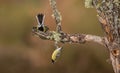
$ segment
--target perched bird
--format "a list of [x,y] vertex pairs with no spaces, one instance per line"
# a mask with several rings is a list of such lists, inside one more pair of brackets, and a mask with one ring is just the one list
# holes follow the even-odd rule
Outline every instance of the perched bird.
[[53,53],[52,54],[52,58],[51,56],[52,63],[54,63],[58,57],[59,57],[61,53],[62,47],[55,49]]
[[38,23],[37,28],[37,30],[44,32],[48,31],[50,29],[48,27],[44,25],[44,21],[45,15],[41,13],[42,14],[38,14],[36,17]]

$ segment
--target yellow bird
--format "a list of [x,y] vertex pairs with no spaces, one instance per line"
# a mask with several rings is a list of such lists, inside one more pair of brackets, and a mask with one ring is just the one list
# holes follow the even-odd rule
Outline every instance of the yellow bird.
[[53,64],[60,55],[62,48],[62,47],[55,49],[53,53],[52,52],[52,57],[51,58]]

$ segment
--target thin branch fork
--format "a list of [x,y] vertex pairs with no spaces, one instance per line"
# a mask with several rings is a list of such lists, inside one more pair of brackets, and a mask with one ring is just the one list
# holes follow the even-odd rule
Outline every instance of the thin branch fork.
[[[79,34],[68,34],[63,32],[61,27],[61,23],[62,17],[60,14],[60,13],[57,8],[56,4],[56,0],[49,0],[50,2],[51,7],[53,11],[53,16],[55,19],[57,25],[56,30],[61,36],[60,35],[61,39],[60,37],[61,40],[59,41],[66,43],[64,42],[68,42],[72,43],[70,42],[75,43],[82,43],[90,41],[92,41],[102,45],[105,45],[104,41],[105,42],[104,38],[105,40],[105,37],[102,37],[93,35]],[[40,35],[39,34],[39,36],[40,36]]]

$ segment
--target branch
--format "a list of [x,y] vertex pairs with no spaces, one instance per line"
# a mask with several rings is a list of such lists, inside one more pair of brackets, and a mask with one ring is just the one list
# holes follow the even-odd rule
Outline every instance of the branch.
[[58,10],[56,6],[56,1],[54,0],[50,0],[50,4],[53,10],[53,16],[52,14],[53,18],[55,18],[56,23],[57,25],[56,30],[57,32],[61,32],[62,30],[61,26],[61,22],[62,18],[59,11]]
[[[60,41],[65,43],[66,42],[78,43],[82,43],[86,41],[87,43],[87,41],[91,41],[104,45],[103,41],[103,37],[96,36],[92,35],[78,34],[69,34],[62,32],[61,24],[62,16],[61,16],[59,11],[58,10],[56,5],[56,1],[54,0],[50,0],[50,4],[52,8],[53,12],[53,16],[55,19],[57,25],[56,30],[56,32],[59,32],[57,33],[61,35],[60,38],[61,36],[60,40],[61,39]],[[42,35],[39,33],[36,35],[43,36],[45,35]],[[51,34],[53,33],[47,33],[46,35]],[[47,38],[48,36],[46,36],[47,40],[48,39],[51,39],[49,38]],[[52,36],[50,35],[49,35],[50,38]],[[52,38],[52,39],[56,39],[54,38]]]
[[[50,31],[46,33],[39,31],[32,30],[33,33],[41,38],[41,39],[48,40],[56,41],[57,40],[59,42],[64,43],[81,43],[79,44],[83,43],[84,44],[86,42],[94,42],[99,44],[105,46],[105,42],[107,41],[105,37],[102,37],[88,34],[72,34],[62,33],[58,33],[54,31]],[[60,40],[58,40],[56,39],[58,39]]]

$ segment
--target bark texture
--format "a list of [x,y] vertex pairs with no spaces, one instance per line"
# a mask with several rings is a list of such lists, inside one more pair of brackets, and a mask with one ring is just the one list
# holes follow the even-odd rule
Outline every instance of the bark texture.
[[107,48],[109,49],[110,57],[114,71],[116,73],[120,73],[120,1],[118,0],[93,0],[93,4],[95,7],[97,11],[98,15],[97,15],[100,22],[105,33],[106,33],[106,37],[108,41],[108,42],[105,43]]

